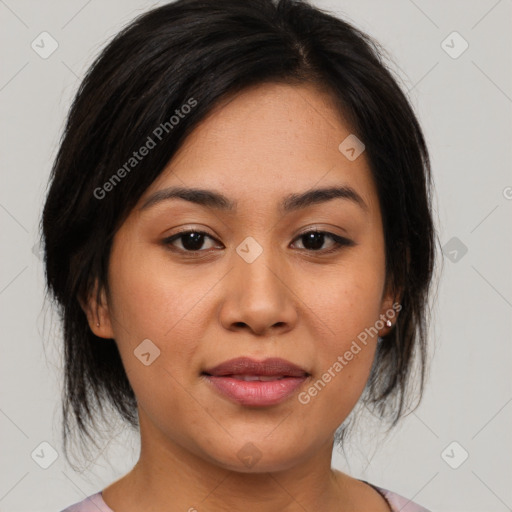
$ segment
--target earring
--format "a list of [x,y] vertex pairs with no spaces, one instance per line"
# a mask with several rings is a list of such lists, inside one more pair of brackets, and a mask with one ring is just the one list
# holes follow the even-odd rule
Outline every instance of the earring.
[[392,326],[392,322],[388,319],[386,321],[386,325],[387,327],[391,327]]
[[97,321],[96,326],[99,327],[100,325],[99,321],[98,323]]

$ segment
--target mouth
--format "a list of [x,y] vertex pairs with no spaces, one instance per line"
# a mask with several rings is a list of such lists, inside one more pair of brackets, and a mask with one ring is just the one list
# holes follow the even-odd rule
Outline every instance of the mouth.
[[254,375],[226,375],[222,377],[229,377],[238,380],[246,381],[247,382],[254,381],[269,382],[267,381],[281,380],[285,378],[290,378],[287,376],[274,376]]
[[303,377],[309,375],[306,370],[286,360],[279,358],[268,358],[262,361],[257,361],[246,356],[226,361],[212,368],[205,370],[202,374],[218,377],[232,376],[235,377],[254,377],[263,378],[270,377],[272,381],[279,378],[294,377]]
[[261,407],[275,405],[284,401],[311,376],[306,370],[288,361],[278,358],[271,358],[259,361],[244,357],[230,360],[202,372],[202,374],[215,390],[225,397],[241,405]]

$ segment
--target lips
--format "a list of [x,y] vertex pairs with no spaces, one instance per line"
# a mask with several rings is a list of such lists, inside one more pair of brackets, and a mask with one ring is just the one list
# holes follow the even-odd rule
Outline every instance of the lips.
[[[245,357],[241,357],[224,362],[210,369],[205,370],[205,373],[212,376],[231,376],[235,378],[240,377],[273,377],[267,380],[275,380],[276,378],[295,377],[304,377],[308,375],[306,371],[298,366],[290,362],[280,358],[268,358],[261,362]],[[255,379],[243,379],[246,380],[257,380]]]
[[217,392],[240,405],[251,406],[266,406],[275,405],[287,399],[310,375],[306,370],[288,361],[278,358],[270,358],[263,361],[257,361],[244,357],[230,360],[208,369],[202,373]]

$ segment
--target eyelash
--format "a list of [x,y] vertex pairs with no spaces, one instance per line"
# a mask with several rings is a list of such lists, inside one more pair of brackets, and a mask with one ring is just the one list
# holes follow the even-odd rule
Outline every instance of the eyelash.
[[[326,235],[334,241],[335,245],[329,250],[323,250],[301,249],[305,251],[318,254],[330,254],[338,251],[345,247],[350,247],[356,245],[353,241],[326,231],[317,230],[313,230],[307,231],[297,236],[295,240],[297,240],[311,233],[321,234]],[[208,252],[205,250],[199,250],[195,251],[177,248],[171,245],[173,242],[188,234],[194,233],[195,234],[204,235],[213,240],[218,241],[208,233],[200,230],[189,229],[177,233],[163,240],[162,242],[169,250],[183,253],[190,255],[203,252]]]

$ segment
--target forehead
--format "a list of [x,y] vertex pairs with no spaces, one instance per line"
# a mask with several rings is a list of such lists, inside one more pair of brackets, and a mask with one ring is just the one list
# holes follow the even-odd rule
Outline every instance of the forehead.
[[197,125],[162,173],[143,196],[141,205],[156,191],[173,186],[214,189],[235,200],[237,204],[276,201],[281,203],[284,196],[315,188],[344,185],[353,188],[370,208],[376,206],[376,191],[364,151],[355,159],[348,159],[342,143],[353,140],[354,135],[329,95],[311,85],[288,85],[271,83],[250,88],[224,100],[204,119]]

